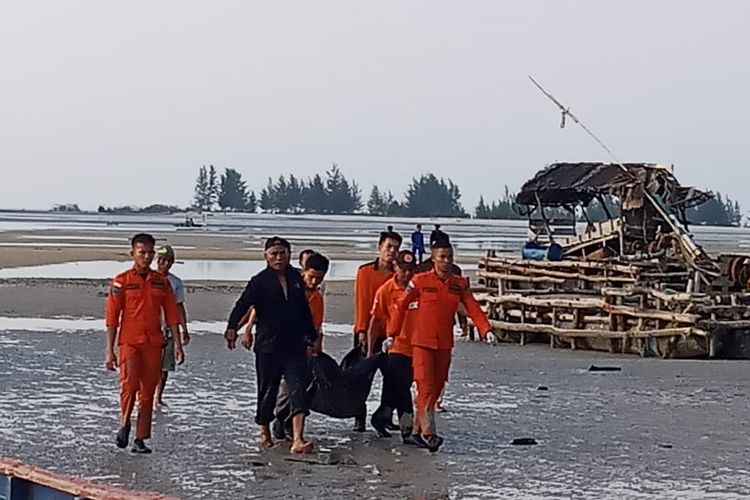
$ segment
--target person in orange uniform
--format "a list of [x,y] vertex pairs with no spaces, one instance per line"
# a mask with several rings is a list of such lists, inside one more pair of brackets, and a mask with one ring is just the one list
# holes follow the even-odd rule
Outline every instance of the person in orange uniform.
[[[380,233],[378,245],[378,258],[359,267],[356,274],[354,296],[354,347],[361,347],[363,351],[367,349],[367,333],[370,327],[372,306],[376,291],[393,275],[394,269],[393,264],[402,242],[401,234],[391,231],[385,231]],[[356,417],[353,428],[354,432],[365,432],[366,408],[363,407],[360,415]]]
[[[377,290],[373,304],[371,328],[368,334],[368,357],[375,354],[376,339],[384,340],[382,348],[389,353],[383,372],[383,382],[380,405],[371,418],[372,425],[382,437],[391,437],[388,428],[394,408],[399,418],[399,425],[404,443],[410,443],[414,419],[411,389],[413,379],[411,337],[416,317],[415,313],[418,306],[416,301],[409,304],[409,309],[402,325],[392,325],[398,304],[414,274],[417,259],[413,252],[406,250],[399,252],[395,264],[395,275]],[[381,338],[388,330],[397,332],[396,336],[387,340]],[[383,325],[383,330],[376,331],[377,325]]]
[[[105,367],[112,372],[119,368],[121,417],[120,428],[116,437],[117,447],[124,448],[128,445],[131,427],[131,417],[137,397],[139,402],[135,439],[131,451],[135,453],[152,453],[145,443],[151,436],[153,405],[155,389],[161,378],[161,356],[164,339],[161,320],[162,314],[174,340],[174,353],[176,364],[183,364],[184,354],[181,339],[178,329],[181,320],[175,296],[167,276],[150,268],[155,254],[155,241],[152,235],[141,233],[132,237],[130,254],[133,258],[133,267],[117,275],[112,281],[106,301],[106,336]],[[119,350],[119,357],[115,352],[115,342]]]
[[496,341],[488,320],[470,291],[467,280],[452,273],[453,249],[448,240],[442,239],[433,244],[433,270],[414,276],[397,304],[394,320],[388,327],[388,336],[395,339],[400,330],[396,325],[402,325],[407,312],[414,301],[419,301],[411,337],[414,377],[417,384],[417,395],[415,425],[421,432],[413,438],[417,443],[433,452],[438,450],[443,440],[436,434],[435,415],[435,404],[448,378],[454,342],[453,330],[454,318],[459,304],[463,304],[484,340],[491,342]]

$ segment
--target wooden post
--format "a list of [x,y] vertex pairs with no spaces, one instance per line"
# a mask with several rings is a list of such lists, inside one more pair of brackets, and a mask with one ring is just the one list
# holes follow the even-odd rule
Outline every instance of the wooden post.
[[[557,327],[558,325],[558,315],[557,308],[553,306],[552,311],[552,315],[551,322],[553,327]],[[556,346],[556,337],[555,335],[550,333],[549,336],[550,343],[550,347],[554,349]]]

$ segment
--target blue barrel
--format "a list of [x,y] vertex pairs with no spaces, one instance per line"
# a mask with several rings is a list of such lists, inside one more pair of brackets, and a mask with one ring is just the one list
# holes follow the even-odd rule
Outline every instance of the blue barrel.
[[522,248],[522,258],[526,260],[533,260],[540,261],[545,259],[547,252],[546,248],[533,241],[528,241],[530,242],[526,242]]

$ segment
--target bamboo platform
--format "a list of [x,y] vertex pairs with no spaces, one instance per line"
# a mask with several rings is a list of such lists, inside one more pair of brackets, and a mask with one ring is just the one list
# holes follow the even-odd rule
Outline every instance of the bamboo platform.
[[520,343],[543,342],[554,348],[589,349],[667,358],[750,358],[750,295],[731,281],[701,277],[678,259],[655,259],[650,261],[628,262],[621,260],[607,261],[565,260],[557,262],[522,260],[496,257],[489,253],[480,262],[477,274],[479,281],[475,294],[490,320],[496,334],[501,340]]

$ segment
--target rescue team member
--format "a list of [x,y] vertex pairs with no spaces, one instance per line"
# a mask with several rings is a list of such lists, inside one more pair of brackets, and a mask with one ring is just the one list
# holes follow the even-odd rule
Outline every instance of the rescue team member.
[[433,247],[433,270],[414,276],[399,300],[393,322],[389,326],[388,337],[395,337],[399,332],[397,325],[402,325],[411,303],[419,301],[411,339],[414,376],[417,386],[415,426],[420,429],[420,434],[414,436],[415,441],[433,452],[437,451],[442,443],[442,439],[436,433],[434,409],[436,401],[448,378],[454,340],[453,335],[453,321],[459,304],[463,304],[480,333],[482,338],[492,342],[496,341],[489,322],[469,289],[467,280],[452,273],[453,251],[451,244],[445,239],[436,241]]
[[[159,248],[156,254],[157,258],[157,269],[161,274],[166,275],[175,295],[180,318],[181,339],[183,347],[187,346],[190,341],[187,323],[187,314],[185,304],[185,289],[182,280],[177,276],[170,272],[175,260],[175,254],[173,249],[170,245],[166,245]],[[165,404],[163,400],[163,394],[170,371],[175,371],[174,342],[170,330],[166,325],[163,329],[165,339],[165,343],[162,352],[161,368],[162,370],[160,381],[156,388],[155,403],[155,407],[157,408]]]
[[416,257],[411,251],[405,250],[399,253],[395,263],[395,275],[377,290],[372,309],[373,320],[370,326],[383,325],[379,332],[372,327],[368,333],[368,357],[375,353],[376,338],[384,336],[386,331],[397,332],[395,338],[390,338],[383,343],[383,350],[389,352],[383,373],[383,382],[380,407],[375,411],[371,419],[372,424],[381,437],[391,437],[387,428],[391,421],[394,408],[399,416],[399,425],[404,443],[411,443],[414,417],[411,390],[412,380],[412,361],[411,334],[414,327],[415,313],[418,306],[417,301],[410,303],[402,326],[393,324],[400,298],[405,295],[407,286],[414,275],[416,264]]
[[224,336],[229,350],[236,348],[237,330],[240,321],[252,305],[257,317],[256,337],[254,346],[258,396],[255,421],[260,427],[260,442],[262,447],[268,448],[274,445],[270,429],[279,386],[282,376],[286,379],[290,399],[293,433],[292,453],[312,453],[314,443],[304,440],[304,426],[307,410],[305,394],[307,383],[307,351],[315,345],[317,334],[304,291],[305,287],[299,271],[290,266],[291,244],[281,237],[272,237],[266,241],[264,254],[267,264],[266,268],[251,279],[231,312]]
[[[354,347],[367,348],[367,332],[370,327],[373,300],[377,289],[385,283],[393,274],[393,264],[402,242],[401,234],[391,231],[385,231],[380,233],[378,245],[378,258],[359,267],[355,276],[354,305]],[[356,417],[353,428],[354,432],[365,432],[366,407],[362,407],[360,416]]]
[[[106,301],[106,332],[105,367],[112,372],[119,367],[120,391],[120,428],[116,437],[117,447],[124,448],[128,445],[131,427],[131,417],[137,395],[139,404],[135,438],[131,451],[137,453],[151,453],[151,449],[146,446],[145,440],[150,438],[155,389],[161,377],[161,359],[164,342],[161,319],[162,314],[174,340],[174,357],[177,364],[183,364],[184,354],[178,328],[180,317],[174,293],[167,277],[161,273],[150,268],[154,255],[155,240],[152,235],[140,233],[132,237],[130,254],[133,259],[133,267],[113,278]],[[118,345],[119,357],[115,353],[115,341]]]

